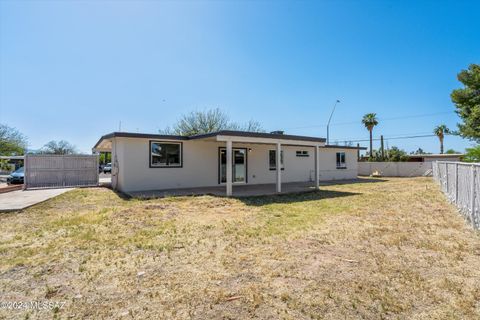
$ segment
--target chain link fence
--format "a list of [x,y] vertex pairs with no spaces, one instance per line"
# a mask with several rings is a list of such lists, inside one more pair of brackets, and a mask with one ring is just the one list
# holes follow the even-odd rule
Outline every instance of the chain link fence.
[[432,166],[434,179],[440,186],[442,190],[446,195],[450,202],[454,203],[470,224],[476,229],[480,229],[480,164],[465,163],[459,162],[455,162],[435,161]]

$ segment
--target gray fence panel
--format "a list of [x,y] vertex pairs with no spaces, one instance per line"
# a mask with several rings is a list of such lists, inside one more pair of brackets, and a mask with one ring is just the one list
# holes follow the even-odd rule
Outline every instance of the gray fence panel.
[[437,161],[433,163],[433,177],[436,182],[440,184],[441,189],[446,195],[449,201],[454,203],[466,220],[476,229],[480,229],[480,164],[465,163],[459,162],[451,162]]
[[98,185],[98,155],[26,155],[25,160],[25,176],[24,189],[39,188],[58,188],[67,187],[94,186]]

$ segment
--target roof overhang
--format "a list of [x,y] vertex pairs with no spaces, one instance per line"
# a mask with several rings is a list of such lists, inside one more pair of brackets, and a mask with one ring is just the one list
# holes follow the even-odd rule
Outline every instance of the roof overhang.
[[188,137],[190,139],[202,139],[212,137],[217,137],[216,141],[221,141],[232,140],[238,142],[246,141],[250,139],[253,141],[261,141],[261,139],[266,139],[265,141],[276,143],[276,141],[296,141],[309,142],[311,146],[313,141],[316,144],[323,144],[327,141],[325,138],[305,136],[292,135],[272,133],[252,132],[239,131],[227,130],[221,130],[221,131],[205,134],[196,135]]
[[105,135],[100,138],[92,149],[95,152],[110,152],[112,148],[112,140],[117,137],[134,138],[141,138],[154,139],[163,140],[161,139],[170,140],[188,140],[188,137],[182,136],[171,135],[151,134],[138,133],[120,132],[115,132]]
[[204,134],[189,136],[168,135],[154,134],[119,132],[114,132],[101,137],[92,149],[95,152],[111,152],[113,139],[117,137],[154,139],[159,140],[199,140],[224,141],[231,141],[241,143],[276,144],[279,143],[287,145],[312,146],[325,146],[325,138],[303,136],[268,133],[249,132],[241,131],[222,130],[220,131]]
[[272,138],[268,137],[255,137],[245,136],[223,135],[216,135],[216,141],[223,142],[231,141],[238,143],[265,144],[277,144],[279,143],[283,145],[308,146],[323,146],[324,142],[320,141],[304,140],[283,138],[283,137]]
[[365,147],[350,146],[332,145],[325,145],[324,147],[328,149],[346,149],[363,150],[367,150],[367,148]]
[[415,157],[432,158],[455,158],[465,156],[465,154],[420,154],[416,155],[411,155],[409,156]]
[[17,155],[13,156],[0,156],[0,160],[24,160],[24,156],[22,155]]

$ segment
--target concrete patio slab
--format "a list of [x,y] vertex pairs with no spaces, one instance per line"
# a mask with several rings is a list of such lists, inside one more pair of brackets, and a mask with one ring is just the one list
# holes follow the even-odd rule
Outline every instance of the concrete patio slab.
[[[222,196],[226,196],[226,190],[225,186],[216,186],[212,187],[186,188],[147,191],[133,192],[127,194],[136,198],[154,198],[172,196],[210,195]],[[277,194],[276,189],[276,184],[259,184],[257,185],[233,185],[233,197],[243,197],[265,195],[272,195]],[[315,190],[313,183],[307,182],[300,182],[296,183],[286,183],[282,184],[282,194],[287,193],[294,193],[307,192]]]
[[[205,195],[226,196],[226,190],[225,185],[220,185],[222,186],[190,188],[173,189],[146,191],[130,192],[126,194],[135,198],[158,198],[172,196],[190,196]],[[233,197],[245,197],[267,195],[273,195],[278,194],[276,191],[276,184],[258,184],[256,185],[233,185]],[[310,192],[315,190],[314,183],[312,182],[295,182],[291,183],[282,183],[282,194],[295,193]],[[382,182],[385,180],[379,179],[373,179],[361,177],[357,179],[321,181],[318,185],[323,186],[343,184]]]
[[[127,194],[135,198],[159,198],[173,196],[190,196],[205,195],[226,196],[225,186],[217,186],[213,187],[207,187],[161,190],[145,191],[131,192]],[[277,194],[276,189],[276,184],[270,184],[238,185],[233,185],[233,197],[247,197],[265,195],[272,195]],[[286,183],[282,184],[282,193],[292,193],[307,192],[315,190],[314,184],[309,182],[294,182],[292,183]]]
[[63,188],[59,189],[50,189],[22,190],[14,191],[0,194],[0,212],[5,212],[12,211],[21,210],[34,205],[45,201],[68,191],[73,190],[73,188]]

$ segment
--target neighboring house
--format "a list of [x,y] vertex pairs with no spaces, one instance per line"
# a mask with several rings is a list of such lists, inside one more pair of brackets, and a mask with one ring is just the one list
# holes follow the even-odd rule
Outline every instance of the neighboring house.
[[357,147],[326,146],[324,138],[289,135],[277,133],[260,133],[224,130],[212,133],[192,136],[182,136],[116,132],[102,136],[93,148],[93,152],[112,152],[112,187],[123,192],[218,186],[225,185],[226,195],[232,195],[232,185],[241,184],[251,185],[276,183],[276,192],[281,192],[282,183],[295,182],[311,182],[317,186],[320,180],[357,179]]
[[444,161],[461,161],[461,160],[464,155],[465,154],[416,154],[414,155],[408,155],[408,162],[425,162]]

